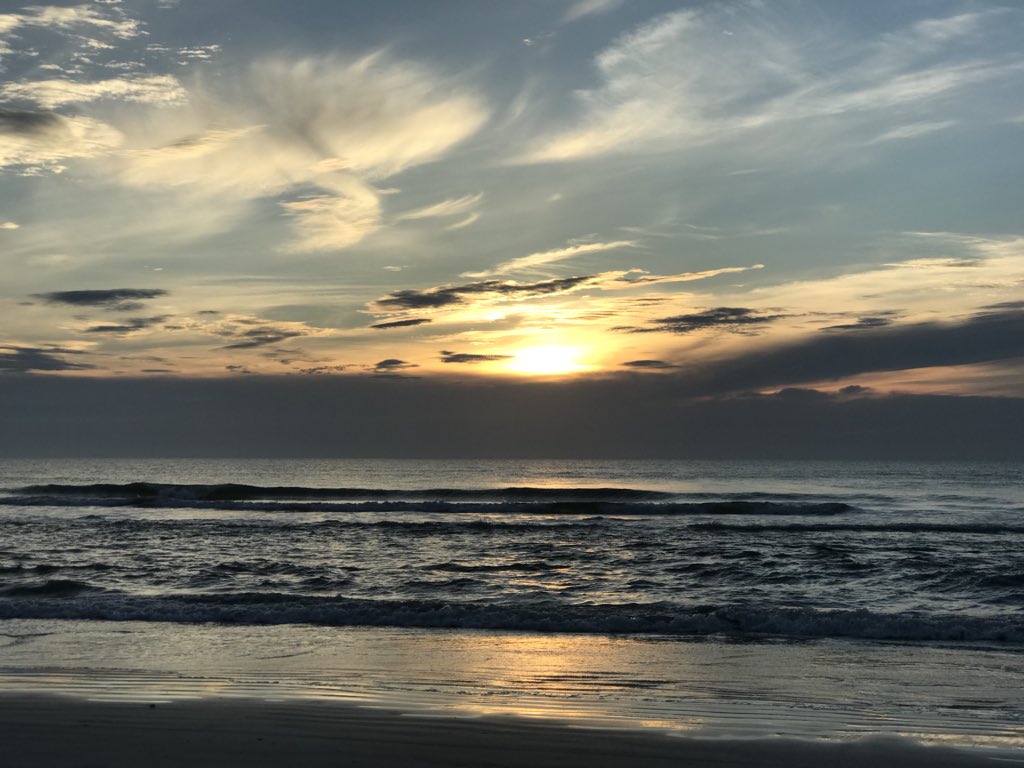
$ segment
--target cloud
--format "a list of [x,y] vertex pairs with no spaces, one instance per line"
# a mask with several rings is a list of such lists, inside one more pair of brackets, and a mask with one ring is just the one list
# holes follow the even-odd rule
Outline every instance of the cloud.
[[717,307],[699,312],[660,318],[652,321],[656,327],[622,327],[615,330],[624,330],[632,333],[665,332],[684,334],[707,329],[718,329],[733,332],[743,332],[751,330],[755,326],[763,325],[785,317],[781,314],[771,315],[762,314],[752,308],[732,307]]
[[88,327],[83,330],[84,333],[101,334],[110,334],[121,335],[131,333],[148,328],[154,325],[162,323],[168,319],[169,315],[161,315],[159,316],[127,318],[122,323],[112,324],[96,325]]
[[708,395],[785,385],[830,381],[867,373],[974,364],[1024,357],[1024,312],[1011,310],[976,314],[960,322],[946,323],[932,322],[895,325],[849,333],[820,334],[795,342],[758,348],[690,368],[678,378],[680,394]]
[[566,12],[563,21],[567,23],[575,21],[586,16],[600,14],[608,12],[616,8],[622,4],[622,0],[576,0],[569,8]]
[[429,318],[410,318],[406,319],[384,322],[371,325],[370,328],[377,329],[388,329],[410,327],[432,322]]
[[594,276],[594,281],[597,286],[606,290],[624,289],[645,285],[665,283],[692,282],[711,278],[726,274],[731,274],[764,268],[763,264],[756,264],[748,267],[729,267],[667,275],[652,275],[645,270],[636,268],[629,270],[604,272]]
[[[898,262],[887,262],[883,266],[907,270],[945,270],[951,268],[972,268],[981,266],[983,261],[978,258],[950,258],[929,257],[911,259]],[[922,236],[927,236],[932,233],[911,233]]]
[[224,346],[223,349],[246,349],[259,347],[280,342],[292,338],[300,337],[308,334],[298,330],[277,328],[268,326],[242,331],[236,334],[241,340]]
[[118,289],[101,289],[58,291],[46,293],[33,294],[32,297],[50,304],[61,304],[79,307],[96,307],[116,311],[130,311],[139,310],[143,305],[139,302],[169,295],[167,291],[162,289],[144,289],[120,288]]
[[906,319],[926,321],[969,313],[980,304],[1019,298],[1024,274],[1024,238],[986,238],[948,233],[907,233],[886,244],[886,251],[896,257],[902,252],[935,254],[926,258],[919,257],[898,261],[892,258],[886,263],[822,279],[802,280],[755,288],[730,300],[741,301],[750,306],[786,306],[796,313],[817,313],[824,317],[835,314],[837,307],[859,317],[890,316],[895,306]]
[[64,169],[59,162],[65,159],[91,157],[110,152],[122,143],[123,137],[119,132],[107,125],[91,118],[79,116],[64,116],[48,112],[8,110],[0,108],[0,167],[24,166],[23,173],[32,173],[44,169],[59,171]]
[[509,297],[521,300],[568,291],[592,279],[592,276],[553,279],[532,283],[492,280],[461,285],[432,288],[423,291],[411,290],[398,290],[374,302],[375,307],[384,311],[400,309],[435,309],[464,303],[467,296]]
[[62,79],[41,80],[8,84],[0,88],[0,99],[7,101],[14,100],[31,101],[46,109],[51,109],[69,104],[90,102],[105,99],[115,99],[130,102],[169,105],[185,101],[186,93],[177,79],[169,75],[155,75],[135,78],[122,78],[85,82]]
[[605,291],[625,290],[655,284],[697,281],[720,275],[761,268],[761,264],[750,267],[730,267],[671,275],[652,275],[641,269],[609,271],[590,275],[566,277],[527,283],[510,280],[487,280],[452,286],[442,286],[421,290],[408,289],[395,291],[371,303],[370,312],[386,313],[398,310],[443,310],[476,302],[517,301],[531,300],[587,288]]
[[396,358],[389,358],[380,361],[375,364],[373,368],[374,372],[390,372],[405,369],[419,367],[418,365]]
[[956,125],[956,121],[948,120],[946,121],[917,123],[913,123],[897,127],[889,130],[874,139],[871,143],[879,143],[889,141],[910,139],[944,130]]
[[348,367],[344,365],[325,365],[323,366],[317,366],[298,369],[296,372],[301,375],[332,375],[344,372]]
[[11,135],[40,135],[61,126],[62,117],[53,113],[43,112],[0,110],[0,133]]
[[442,363],[459,364],[471,364],[509,359],[512,356],[499,354],[482,354],[458,353],[442,350],[440,359]]
[[629,240],[623,241],[585,243],[573,244],[563,248],[534,253],[502,263],[489,270],[478,272],[466,272],[461,275],[468,278],[480,278],[526,271],[535,271],[536,267],[575,257],[579,255],[618,249],[635,247],[637,243]]
[[372,189],[352,179],[346,179],[344,184],[333,184],[335,194],[309,197],[300,200],[281,203],[281,207],[292,218],[297,237],[284,248],[289,252],[305,252],[339,250],[355,244],[380,228],[380,203],[377,195]]
[[205,199],[232,200],[239,203],[262,198],[292,198],[279,200],[296,233],[283,250],[290,252],[332,251],[353,246],[380,228],[380,194],[374,183],[409,168],[438,159],[481,127],[489,112],[477,96],[459,84],[414,63],[395,61],[380,52],[356,60],[275,58],[258,62],[241,74],[239,87],[230,91],[197,86],[190,100],[192,113],[178,140],[153,148],[128,152],[118,177],[129,186],[173,189]]
[[629,367],[634,369],[653,370],[675,369],[679,366],[655,359],[643,359],[639,360],[635,360],[622,363],[623,366]]
[[431,218],[442,218],[456,216],[465,214],[477,206],[483,197],[483,193],[472,195],[467,195],[457,198],[452,198],[398,215],[395,220],[413,220]]
[[465,228],[471,225],[481,218],[479,212],[474,212],[469,214],[463,219],[445,227],[445,230],[453,231]]
[[21,27],[35,27],[63,31],[72,31],[82,27],[89,27],[106,32],[118,38],[129,39],[141,33],[139,21],[127,17],[120,9],[109,7],[103,10],[87,3],[69,7],[47,6],[29,6],[20,13],[0,14],[0,34],[11,32]]
[[183,59],[188,60],[195,60],[206,61],[211,59],[221,51],[222,46],[218,44],[209,44],[190,47],[182,47],[177,50],[177,54]]
[[862,317],[852,323],[841,324],[824,327],[820,330],[827,332],[836,331],[856,331],[887,326],[893,324],[893,319],[889,316],[870,316]]
[[56,353],[76,354],[76,351],[57,348],[53,349],[0,343],[0,373],[24,373],[36,371],[58,371],[83,370],[95,368],[90,364],[67,361]]
[[[562,128],[538,137],[516,161],[529,163],[568,161],[614,153],[645,153],[692,150],[699,146],[730,142],[735,149],[755,148],[759,158],[811,161],[815,152],[845,152],[849,147],[924,135],[956,121],[958,105],[942,98],[996,80],[1019,77],[1024,59],[1019,53],[1002,57],[985,46],[985,37],[974,34],[979,28],[1006,24],[1013,11],[997,9],[923,21],[866,43],[857,29],[822,25],[817,15],[799,13],[770,4],[712,4],[659,16],[618,39],[594,59],[599,85],[576,93],[574,109]],[[907,112],[919,119],[907,124]]]
[[487,118],[487,111],[476,96],[455,84],[414,63],[389,61],[382,52],[348,63],[335,59],[273,60],[254,66],[252,84],[256,91],[258,114],[269,119],[274,132],[314,151],[328,165],[362,174],[371,179],[380,179],[439,158],[455,144],[476,132]]
[[326,330],[310,326],[300,321],[270,321],[255,317],[239,315],[233,315],[211,324],[200,327],[202,331],[233,341],[222,348],[225,349],[252,349],[266,346],[290,339],[323,334]]
[[11,221],[7,221],[0,223],[0,230],[15,230],[20,228],[20,225],[18,223]]

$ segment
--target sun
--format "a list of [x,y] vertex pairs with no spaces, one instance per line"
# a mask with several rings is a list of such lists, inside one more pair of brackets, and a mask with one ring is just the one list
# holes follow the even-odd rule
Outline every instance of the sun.
[[562,375],[588,370],[589,366],[582,364],[580,360],[586,350],[582,347],[558,345],[528,347],[518,350],[508,362],[505,367],[511,372],[522,375]]

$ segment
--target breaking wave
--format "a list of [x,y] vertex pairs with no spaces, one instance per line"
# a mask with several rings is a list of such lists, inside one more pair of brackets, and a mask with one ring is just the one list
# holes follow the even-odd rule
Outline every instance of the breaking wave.
[[574,488],[516,487],[484,489],[440,488],[411,490],[343,487],[333,488],[297,486],[260,486],[230,483],[214,484],[175,484],[134,482],[122,484],[54,484],[32,485],[16,489],[17,493],[27,495],[130,499],[173,499],[195,501],[291,500],[314,499],[321,500],[430,501],[446,501],[596,502],[655,501],[672,498],[674,494],[652,490],[602,487],[594,488]]
[[34,485],[15,489],[11,495],[0,496],[0,505],[27,507],[127,507],[203,509],[254,512],[399,512],[572,515],[789,515],[832,516],[856,510],[846,502],[795,499],[756,493],[749,498],[720,498],[716,500],[679,501],[679,495],[660,491],[628,488],[555,488],[515,487],[492,489],[467,489],[447,488],[412,490],[357,488],[315,488],[296,486],[268,487],[232,484],[201,485],[145,483],[120,484]]
[[943,533],[989,535],[1008,534],[1024,534],[1024,525],[993,523],[943,523],[921,522],[863,523],[799,523],[735,524],[712,521],[695,523],[688,527],[698,530],[709,531],[757,533],[764,532],[779,532],[804,533],[827,532],[878,533]]
[[378,626],[538,631],[563,633],[650,634],[684,636],[771,636],[791,638],[845,638],[894,641],[946,642],[1024,643],[1024,617],[881,613],[864,610],[827,610],[744,605],[610,604],[520,603],[482,603],[427,600],[381,600],[334,597],[303,597],[271,592],[228,595],[193,595],[153,597],[104,594],[87,597],[68,596],[61,600],[45,596],[0,600],[0,618],[28,618],[202,623],[211,622],[251,625],[309,624],[327,626]]

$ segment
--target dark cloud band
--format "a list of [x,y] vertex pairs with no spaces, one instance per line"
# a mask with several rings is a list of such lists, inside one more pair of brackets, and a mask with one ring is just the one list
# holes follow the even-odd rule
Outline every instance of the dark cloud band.
[[459,353],[443,350],[440,359],[442,363],[459,364],[470,364],[510,359],[510,355],[494,354],[483,354]]
[[160,316],[129,318],[122,323],[94,325],[83,330],[86,333],[99,334],[126,334],[145,329],[158,324],[162,323],[167,320],[169,316],[165,315]]
[[740,307],[716,307],[699,312],[659,318],[653,321],[651,327],[618,327],[614,329],[632,333],[669,332],[677,334],[685,334],[707,329],[717,329],[735,332],[748,332],[753,328],[787,317],[781,314],[763,314],[753,309]]
[[411,290],[402,290],[393,292],[386,297],[377,300],[375,304],[378,308],[387,310],[402,309],[435,309],[463,303],[468,296],[497,296],[515,298],[524,298],[553,294],[568,291],[594,279],[594,275],[562,278],[530,283],[519,283],[512,281],[491,280],[460,285],[431,288],[423,291]]
[[130,311],[140,309],[143,305],[139,302],[165,296],[169,293],[165,290],[159,289],[146,289],[121,288],[117,289],[100,289],[59,291],[36,294],[32,297],[50,304],[59,304],[77,307],[96,307],[116,311]]
[[83,354],[77,351],[58,348],[45,348],[21,346],[0,347],[0,373],[20,373],[66,371],[93,369],[92,364],[68,361],[61,355],[68,354]]
[[377,329],[390,329],[407,327],[411,327],[432,322],[429,318],[415,318],[384,322],[371,325],[370,328]]

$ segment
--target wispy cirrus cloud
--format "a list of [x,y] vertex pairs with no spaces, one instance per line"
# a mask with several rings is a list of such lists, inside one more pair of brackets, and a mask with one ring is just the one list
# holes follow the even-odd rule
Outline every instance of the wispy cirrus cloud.
[[[894,239],[887,248],[893,256],[903,253],[928,253],[932,255],[889,260],[881,264],[849,271],[829,278],[799,280],[755,288],[743,294],[742,299],[747,305],[763,308],[784,306],[801,313],[819,313],[822,318],[835,318],[837,308],[860,317],[884,316],[895,308],[908,320],[937,320],[968,312],[977,305],[1016,300],[1024,284],[1024,237],[984,237],[942,232],[912,232]],[[834,325],[836,320],[831,319],[826,325]]]
[[52,109],[69,104],[79,104],[108,99],[139,103],[168,105],[182,103],[186,98],[186,91],[175,77],[168,75],[154,75],[130,78],[118,78],[90,81],[80,81],[65,79],[52,79],[10,83],[0,87],[0,101],[30,101],[46,109]]
[[481,214],[475,211],[470,213],[464,218],[456,222],[445,227],[446,230],[451,231],[463,229],[470,226],[480,219]]
[[566,11],[563,21],[569,23],[588,16],[601,14],[613,10],[622,4],[622,0],[576,0]]
[[750,266],[732,267],[727,267],[665,275],[650,274],[645,270],[636,268],[629,270],[605,272],[595,276],[597,285],[607,290],[623,289],[662,283],[678,283],[699,281],[716,277],[723,275],[740,273],[752,270],[759,270],[764,268],[764,264],[755,264]]
[[945,121],[909,123],[886,131],[870,142],[874,144],[885,142],[911,139],[945,130],[956,125],[956,121],[950,120]]
[[620,241],[580,243],[571,244],[561,248],[538,252],[504,262],[488,270],[477,272],[464,272],[461,277],[474,278],[479,278],[523,272],[535,271],[539,267],[587,254],[635,247],[639,244],[631,239]]
[[355,178],[342,176],[322,182],[324,186],[329,187],[332,194],[317,195],[280,203],[281,207],[293,221],[296,234],[294,238],[284,249],[289,252],[300,252],[339,250],[355,244],[378,229],[381,225],[379,197],[372,188]]
[[17,13],[8,13],[0,14],[0,34],[6,34],[23,27],[33,27],[64,31],[73,31],[84,28],[105,32],[122,39],[129,39],[141,33],[140,21],[131,18],[121,9],[109,4],[105,6],[83,3],[75,6],[52,6],[38,5],[26,7]]
[[483,197],[483,192],[449,199],[400,214],[396,217],[397,221],[436,218],[444,218],[462,215],[469,213],[479,204]]
[[[566,127],[537,138],[516,161],[525,163],[569,161],[608,154],[681,151],[746,137],[759,139],[751,143],[763,158],[767,142],[790,158],[830,139],[844,146],[920,136],[951,126],[963,109],[941,98],[986,83],[1021,76],[1024,56],[995,56],[973,34],[981,27],[1008,24],[1023,27],[1020,12],[999,8],[924,20],[888,34],[868,45],[835,25],[823,26],[816,15],[781,6],[738,3],[669,13],[642,25],[600,53],[594,60],[599,86],[576,93],[575,114]],[[800,145],[794,144],[783,128],[800,120]]]
[[[434,160],[479,129],[489,112],[476,94],[418,64],[392,60],[381,52],[356,60],[322,59],[273,59],[255,63],[239,77],[247,86],[224,94],[212,87],[191,95],[191,112],[177,141],[128,153],[118,175],[125,184],[141,187],[173,189],[205,199],[227,197],[238,202],[277,197],[296,234],[283,250],[294,252],[336,251],[358,243],[381,227],[380,194],[374,183],[408,168]],[[412,213],[420,217],[447,215],[466,209],[477,200],[472,196]]]

